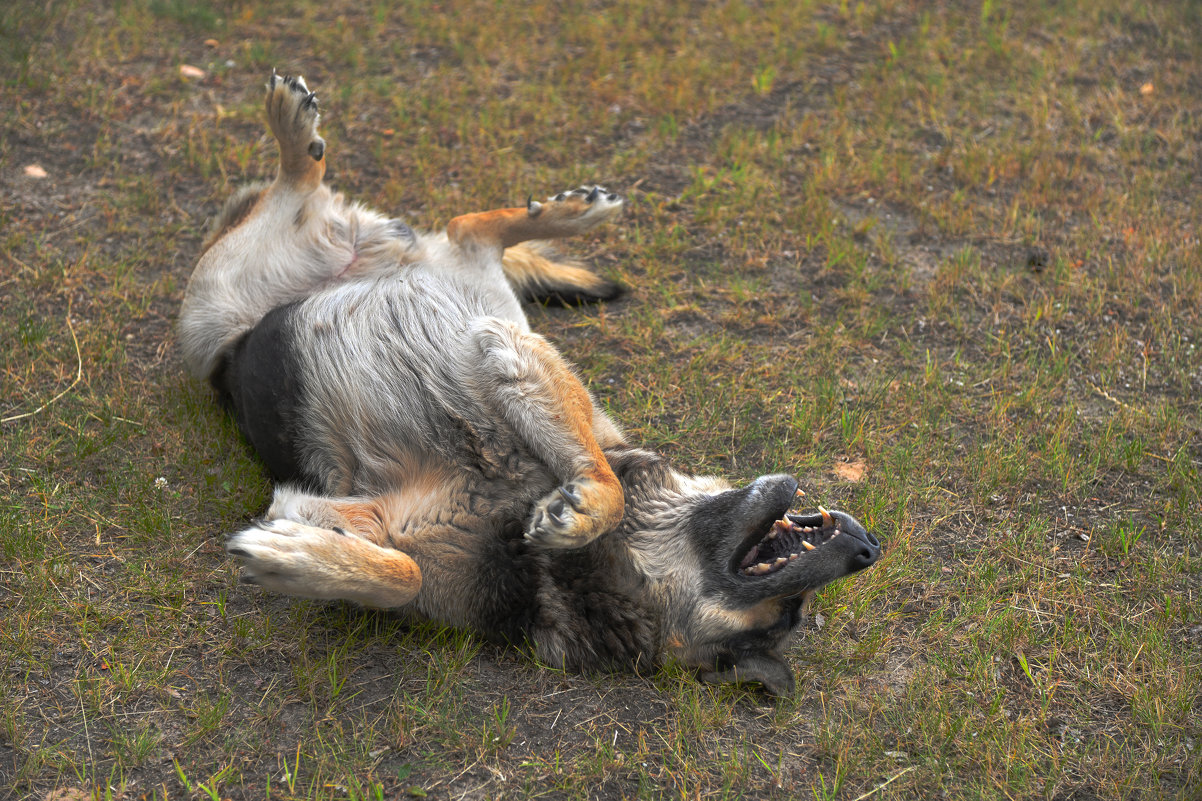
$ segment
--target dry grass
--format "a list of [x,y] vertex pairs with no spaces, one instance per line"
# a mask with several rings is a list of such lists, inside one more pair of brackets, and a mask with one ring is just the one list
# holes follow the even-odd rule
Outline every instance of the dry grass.
[[[1197,4],[1061,3],[1049,7],[954,3],[451,3],[17,2],[0,9],[0,784],[22,799],[72,787],[99,798],[728,798],[1190,798],[1202,781],[1202,586],[1202,412],[1202,251],[1196,230],[1202,74]],[[532,310],[533,325],[559,342],[635,439],[664,451],[683,467],[740,477],[794,470],[812,497],[853,511],[886,542],[887,558],[862,577],[827,588],[791,655],[802,676],[797,697],[772,706],[751,692],[703,687],[674,665],[644,677],[560,675],[460,632],[408,626],[383,614],[270,597],[239,585],[220,538],[265,507],[269,485],[206,389],[182,377],[171,328],[206,218],[237,183],[269,174],[274,154],[260,118],[260,85],[270,68],[303,73],[321,92],[334,183],[423,226],[583,180],[600,180],[632,196],[626,221],[583,244],[601,270],[632,287],[626,300],[585,311]]]

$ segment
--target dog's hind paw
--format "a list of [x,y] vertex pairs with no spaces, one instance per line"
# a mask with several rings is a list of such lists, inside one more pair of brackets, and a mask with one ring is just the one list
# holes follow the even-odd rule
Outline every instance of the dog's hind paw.
[[577,232],[583,232],[603,223],[615,216],[623,208],[624,200],[620,195],[610,192],[602,186],[584,186],[558,193],[543,202],[529,200],[527,204],[527,214],[532,218],[553,219],[561,224],[570,222]]
[[412,600],[420,588],[421,572],[408,555],[391,548],[381,548],[354,534],[339,528],[325,529],[285,519],[262,521],[226,540],[226,550],[242,564],[242,580],[275,592],[307,598],[351,600],[365,605],[385,608],[402,606]]
[[620,196],[599,186],[591,186],[562,192],[541,202],[529,198],[525,208],[509,208],[463,215],[453,218],[447,225],[448,239],[459,245],[480,244],[507,248],[531,240],[562,238],[584,233],[607,221],[619,213],[624,202]]
[[318,162],[324,157],[325,141],[317,134],[317,124],[320,118],[316,94],[309,90],[301,76],[280,76],[273,70],[267,85],[266,105],[268,122],[279,143],[283,163],[287,165],[292,159],[303,156]]

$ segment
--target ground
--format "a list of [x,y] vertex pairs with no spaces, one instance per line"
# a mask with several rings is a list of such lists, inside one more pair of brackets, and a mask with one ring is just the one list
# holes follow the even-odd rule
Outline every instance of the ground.
[[[1106,1],[1014,8],[991,2],[626,2],[432,3],[18,0],[0,10],[0,798],[53,798],[1070,798],[1197,797],[1202,765],[1202,546],[1202,261],[1198,217],[1202,63],[1198,4]],[[183,375],[172,325],[208,219],[238,184],[270,176],[274,151],[261,117],[262,86],[271,69],[302,74],[320,93],[334,185],[419,227],[592,180],[630,197],[625,219],[574,245],[599,270],[629,287],[623,300],[584,309],[531,308],[532,325],[559,345],[633,439],[666,453],[680,468],[744,480],[775,470],[796,473],[812,500],[855,513],[883,541],[887,556],[869,572],[825,589],[788,655],[799,676],[797,696],[776,703],[748,689],[706,687],[674,664],[636,675],[566,675],[470,636],[347,606],[276,598],[239,584],[221,538],[264,510],[270,485],[205,386]]]

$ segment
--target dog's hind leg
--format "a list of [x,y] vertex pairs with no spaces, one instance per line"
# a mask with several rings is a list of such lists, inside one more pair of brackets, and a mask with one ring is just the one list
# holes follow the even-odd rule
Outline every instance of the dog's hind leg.
[[534,455],[548,467],[562,485],[536,504],[525,536],[533,542],[551,547],[568,548],[581,546],[620,523],[624,506],[624,493],[601,449],[621,444],[621,436],[611,424],[597,428],[594,402],[585,387],[554,348],[538,335],[523,332],[515,325],[491,317],[477,322],[472,333],[473,343],[479,352],[478,371],[471,378]]
[[268,123],[279,145],[280,157],[277,184],[284,184],[294,191],[314,191],[321,183],[325,169],[325,142],[317,133],[318,114],[316,94],[309,91],[302,77],[280,77],[273,71],[267,87],[266,112]]
[[421,571],[412,558],[398,550],[378,546],[364,537],[341,528],[326,528],[284,518],[263,521],[231,536],[226,542],[226,550],[240,561],[244,580],[281,594],[330,600],[348,600],[372,607],[393,608],[406,605],[416,597],[422,585]]
[[447,226],[447,234],[450,241],[462,247],[508,248],[526,241],[561,238],[584,233],[612,218],[622,209],[623,201],[621,197],[598,186],[584,187],[559,194],[541,203],[531,200],[525,208],[508,208],[463,215],[452,219]]
[[289,485],[278,485],[274,491],[272,503],[263,517],[268,520],[288,520],[320,528],[349,531],[377,545],[386,545],[390,543],[386,523],[387,513],[384,505],[378,499],[369,497],[334,497],[313,494]]
[[325,144],[317,132],[318,115],[316,99],[300,78],[280,77],[273,72],[266,87],[265,108],[267,121],[279,145],[279,165],[275,180],[239,191],[225,205],[205,241],[198,263],[190,278],[180,313],[180,345],[187,368],[198,377],[211,378],[240,336],[253,327],[270,310],[305,296],[345,271],[354,258],[353,246],[330,233],[346,222],[345,204],[322,184],[325,166]]

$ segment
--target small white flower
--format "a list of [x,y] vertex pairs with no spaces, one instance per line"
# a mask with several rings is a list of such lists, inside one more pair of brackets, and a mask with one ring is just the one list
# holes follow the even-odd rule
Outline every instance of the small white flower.
[[160,476],[154,480],[154,486],[156,490],[162,490],[166,488],[168,483],[165,477]]

